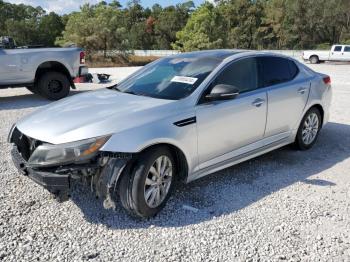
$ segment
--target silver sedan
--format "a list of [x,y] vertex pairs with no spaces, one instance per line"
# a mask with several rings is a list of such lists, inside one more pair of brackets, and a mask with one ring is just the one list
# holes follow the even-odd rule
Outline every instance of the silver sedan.
[[322,126],[328,122],[331,93],[330,77],[313,71],[296,60],[272,53],[229,50],[215,50],[179,54],[161,59],[147,65],[117,85],[101,90],[73,96],[45,107],[24,118],[14,125],[8,139],[14,146],[12,152],[14,162],[20,171],[47,189],[61,200],[68,199],[72,179],[89,181],[99,197],[103,198],[105,208],[115,208],[117,198],[132,215],[143,217],[153,216],[163,208],[173,188],[175,180],[181,180],[187,183],[209,174],[289,144],[293,144],[300,150],[310,149],[315,143]]

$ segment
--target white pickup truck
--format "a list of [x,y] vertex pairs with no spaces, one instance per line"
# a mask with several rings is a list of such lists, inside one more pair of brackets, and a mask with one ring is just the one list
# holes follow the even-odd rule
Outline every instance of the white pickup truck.
[[0,47],[0,88],[17,87],[26,87],[32,92],[51,100],[57,100],[67,96],[70,91],[70,87],[75,88],[73,81],[74,78],[88,74],[88,69],[85,65],[85,54],[83,50],[79,48],[23,48],[5,49]]
[[320,51],[314,50],[304,51],[303,54],[302,58],[306,61],[310,61],[310,63],[315,64],[326,61],[346,61],[350,62],[350,45],[333,45],[330,51]]

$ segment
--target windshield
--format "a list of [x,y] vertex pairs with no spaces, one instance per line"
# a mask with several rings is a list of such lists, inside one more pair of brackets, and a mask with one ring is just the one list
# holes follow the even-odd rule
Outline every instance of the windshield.
[[130,77],[118,85],[116,89],[122,92],[146,96],[163,99],[178,100],[191,94],[204,80],[222,60],[222,59],[214,57],[205,57],[189,55],[187,56],[182,55],[175,57],[161,59],[144,67],[141,71]]

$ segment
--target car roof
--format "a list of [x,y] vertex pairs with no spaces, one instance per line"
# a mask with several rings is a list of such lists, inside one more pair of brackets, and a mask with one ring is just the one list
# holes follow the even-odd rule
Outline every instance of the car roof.
[[279,53],[268,51],[246,50],[236,49],[218,49],[214,50],[209,50],[197,51],[181,53],[175,55],[169,56],[172,58],[205,58],[212,59],[214,58],[219,60],[224,61],[224,60],[229,61],[236,58],[248,56],[271,56],[280,57],[282,58],[294,60],[290,57]]
[[226,58],[239,53],[245,52],[245,50],[237,50],[231,49],[233,50],[225,49],[219,49],[215,50],[209,50],[197,51],[181,53],[175,55],[169,56],[172,58],[214,58],[218,59],[223,60]]

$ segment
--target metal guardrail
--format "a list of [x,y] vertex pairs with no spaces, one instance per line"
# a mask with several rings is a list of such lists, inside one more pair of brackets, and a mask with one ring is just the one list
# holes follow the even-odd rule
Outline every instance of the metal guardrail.
[[100,55],[104,55],[104,53],[108,56],[116,56],[116,55],[125,53],[134,55],[139,56],[150,56],[163,57],[173,55],[180,53],[180,51],[174,50],[129,50],[125,51],[115,50],[111,50],[103,51],[101,50],[96,52]]
[[[115,56],[122,53],[132,54],[138,56],[150,56],[163,57],[173,55],[180,53],[180,51],[174,50],[130,50],[126,51],[114,50],[107,50],[106,53],[107,56]],[[273,52],[277,53],[296,58],[300,58],[302,55],[302,51],[300,50],[261,50],[259,51],[264,51]],[[98,54],[103,55],[105,51],[97,51]]]
[[265,51],[277,53],[281,54],[295,58],[301,58],[302,56],[303,51],[299,50],[263,50]]

